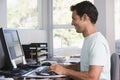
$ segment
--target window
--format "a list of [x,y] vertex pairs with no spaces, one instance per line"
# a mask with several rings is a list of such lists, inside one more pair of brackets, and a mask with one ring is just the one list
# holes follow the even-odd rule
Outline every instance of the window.
[[[55,29],[53,30],[54,36],[54,42],[53,40],[54,44],[54,49],[60,48],[64,48],[72,46],[81,48],[82,47],[83,39],[82,35],[77,33],[76,32],[74,28],[70,28],[66,29],[62,28],[63,29]],[[56,44],[57,44],[57,45],[56,46]]]
[[[83,38],[81,34],[76,33],[76,31],[72,25],[71,26],[72,17],[71,19],[72,12],[70,10],[70,6],[78,3],[82,1],[85,1],[83,0],[53,0],[53,26],[54,24],[53,29],[53,43],[54,51],[58,50],[56,49],[62,49],[60,48],[64,49],[70,47],[72,47],[81,48],[83,43]],[[89,0],[92,2],[93,2],[93,0]]]
[[115,16],[115,51],[116,53],[120,53],[120,0],[115,0],[114,5],[115,3],[115,10],[114,8],[115,12],[115,14],[114,12]]
[[[71,0],[53,0],[53,24],[56,25],[67,24],[71,24],[71,19],[72,21],[71,16],[70,6],[78,3],[82,1],[86,1],[84,0],[73,0],[75,1]],[[93,0],[91,0],[89,1],[93,2]]]
[[37,4],[37,0],[7,0],[7,27],[10,28],[14,28],[29,29],[35,29],[39,28],[38,25],[38,15]]
[[120,0],[115,0],[115,40],[116,40],[120,39]]

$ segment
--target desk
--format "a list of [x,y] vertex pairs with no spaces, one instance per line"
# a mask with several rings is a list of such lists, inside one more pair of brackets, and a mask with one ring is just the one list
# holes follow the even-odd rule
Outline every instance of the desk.
[[5,78],[4,76],[0,76],[0,80],[15,80],[12,78]]
[[24,80],[29,79],[35,79],[39,80],[37,79],[42,80],[46,79],[45,80],[47,79],[48,80],[58,80],[58,79],[62,80],[66,80],[66,77],[68,76],[64,75],[56,75],[44,76],[36,75],[35,71],[38,69],[36,69],[22,76],[23,78],[24,76]]

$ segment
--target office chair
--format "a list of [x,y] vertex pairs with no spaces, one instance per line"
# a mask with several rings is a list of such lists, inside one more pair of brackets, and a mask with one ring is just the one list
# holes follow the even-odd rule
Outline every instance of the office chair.
[[115,53],[114,52],[111,56],[111,80],[120,80],[120,52],[119,54]]

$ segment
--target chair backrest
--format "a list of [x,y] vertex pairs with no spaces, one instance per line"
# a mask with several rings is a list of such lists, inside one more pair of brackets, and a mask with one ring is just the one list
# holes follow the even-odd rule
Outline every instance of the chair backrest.
[[114,53],[111,55],[111,80],[120,80],[120,54]]

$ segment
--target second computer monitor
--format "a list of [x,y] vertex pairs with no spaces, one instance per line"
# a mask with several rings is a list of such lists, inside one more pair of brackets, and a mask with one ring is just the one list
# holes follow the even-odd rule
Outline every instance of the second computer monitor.
[[[11,67],[12,64],[13,68],[17,68],[17,65],[20,64],[26,64],[25,57],[23,53],[23,52],[20,42],[19,37],[17,31],[17,30],[6,29],[2,29],[1,27],[0,32],[1,33],[3,34],[2,38],[4,38],[2,41],[2,45],[5,45],[3,46],[4,50],[5,56],[7,56],[8,59],[8,56],[10,61],[8,62],[11,62],[11,65],[9,63],[8,67],[10,65]],[[5,51],[6,48],[7,51]]]

